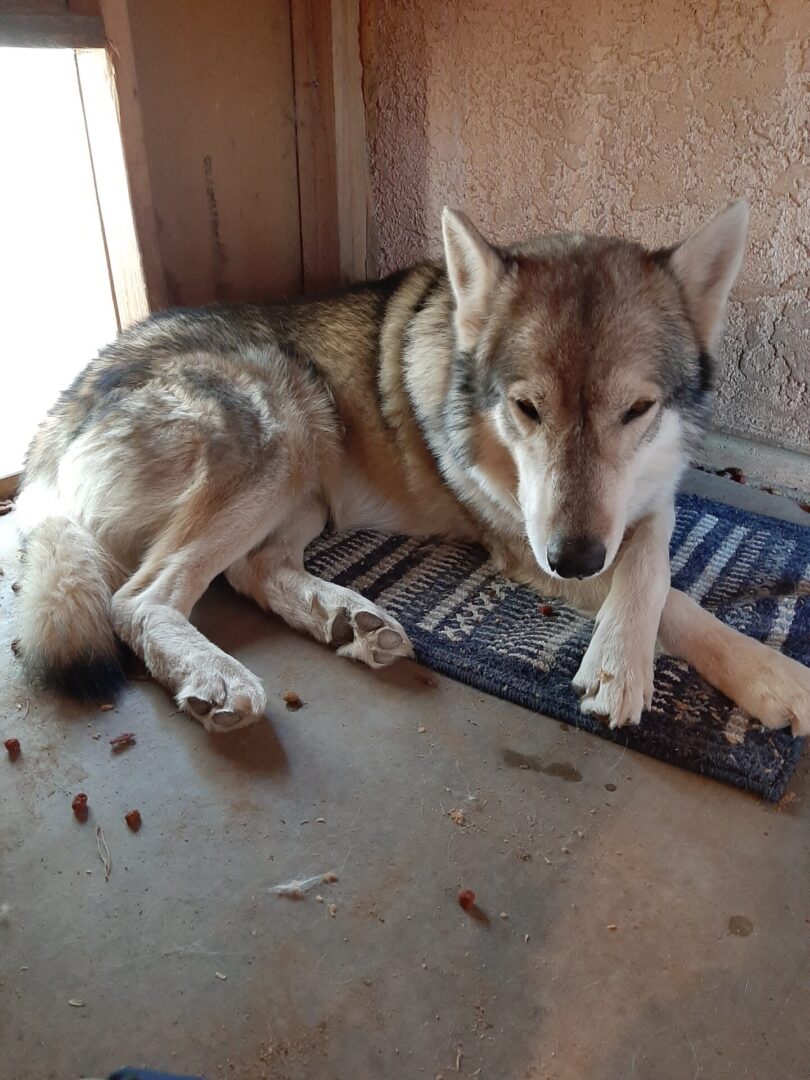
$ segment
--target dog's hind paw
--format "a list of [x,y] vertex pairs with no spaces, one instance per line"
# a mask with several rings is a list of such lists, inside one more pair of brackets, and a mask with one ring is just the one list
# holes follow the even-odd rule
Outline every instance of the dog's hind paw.
[[330,633],[332,643],[339,645],[338,654],[363,662],[373,668],[385,667],[400,658],[413,658],[414,653],[406,632],[396,620],[381,609],[360,598],[364,606],[354,611],[344,607],[335,615]]
[[236,661],[229,658],[229,663],[213,663],[208,670],[201,670],[190,675],[176,697],[178,705],[199,721],[208,732],[215,733],[234,730],[252,724],[265,713],[266,699],[262,685],[258,678]]

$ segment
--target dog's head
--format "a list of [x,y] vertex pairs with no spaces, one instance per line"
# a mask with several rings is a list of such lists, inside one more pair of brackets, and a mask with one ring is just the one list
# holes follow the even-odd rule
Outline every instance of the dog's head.
[[[455,302],[456,363],[461,366],[479,419],[472,458],[483,483],[502,500],[505,487],[519,506],[528,539],[541,569],[563,577],[589,577],[609,567],[628,526],[662,497],[671,497],[693,439],[705,423],[712,384],[712,353],[719,339],[727,299],[742,262],[748,218],[747,205],[738,201],[676,248],[654,252],[624,240],[579,236],[553,236],[503,250],[488,243],[462,213],[444,210],[443,229],[448,274]],[[490,465],[500,455],[509,467]]]

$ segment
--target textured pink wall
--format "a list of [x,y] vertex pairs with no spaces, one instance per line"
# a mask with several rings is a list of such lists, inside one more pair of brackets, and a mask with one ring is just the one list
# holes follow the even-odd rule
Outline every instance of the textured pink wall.
[[620,233],[654,245],[672,243],[732,197],[746,196],[752,207],[752,236],[745,270],[734,296],[723,352],[716,421],[719,428],[810,451],[810,0],[447,0],[362,0],[362,40],[374,205],[381,272],[439,252],[439,216],[445,202],[465,209],[493,239],[507,240],[543,230],[565,228]]

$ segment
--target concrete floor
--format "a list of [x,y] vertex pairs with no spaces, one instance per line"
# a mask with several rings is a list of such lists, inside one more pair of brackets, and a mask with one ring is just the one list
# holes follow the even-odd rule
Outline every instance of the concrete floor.
[[[380,676],[336,657],[216,586],[200,607],[198,622],[211,637],[262,675],[271,700],[266,724],[210,738],[151,683],[135,681],[112,712],[100,712],[25,691],[12,658],[14,554],[11,517],[0,520],[0,738],[19,736],[24,754],[16,764],[0,759],[0,955],[0,1077],[4,1080],[76,1080],[131,1063],[240,1080],[395,1080],[418,1077],[577,1080],[673,1080],[807,1077],[810,1046],[810,772],[805,758],[788,800],[777,810],[731,788],[687,774],[405,664]],[[695,476],[691,486],[802,519],[799,509],[716,478]],[[278,882],[334,870],[339,878],[295,902],[268,892]],[[461,887],[475,889],[484,916],[474,920],[456,904]],[[79,789],[88,792],[92,815],[84,826],[74,820],[69,803]],[[95,824],[102,825],[113,863],[108,882],[96,849]],[[107,739],[130,729],[138,745],[113,757]],[[307,705],[289,713],[280,698],[284,690],[297,690]],[[132,835],[122,817],[131,807],[140,809],[144,827]]]

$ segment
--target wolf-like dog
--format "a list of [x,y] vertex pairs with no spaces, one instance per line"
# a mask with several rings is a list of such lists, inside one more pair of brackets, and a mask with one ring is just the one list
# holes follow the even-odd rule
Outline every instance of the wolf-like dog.
[[655,646],[694,665],[703,677],[764,725],[810,734],[810,670],[724,625],[670,585],[669,550],[677,485],[709,416],[716,351],[729,295],[743,257],[749,210],[738,201],[670,250],[655,250],[621,239],[559,234],[504,248],[487,242],[463,213],[444,210],[444,263],[427,262],[326,299],[160,312],[125,331],[93,360],[47,415],[29,450],[17,512],[24,539],[20,637],[23,660],[32,681],[91,698],[108,698],[122,678],[118,638],[142,658],[151,674],[210,732],[238,728],[263,715],[266,699],[260,679],[205,638],[188,620],[192,607],[217,575],[295,628],[374,668],[413,654],[406,632],[390,615],[355,592],[315,577],[304,568],[304,548],[327,526],[441,535],[484,543],[504,573],[596,615],[595,632],[574,680],[584,711],[604,717],[612,727],[638,723],[652,699]]

